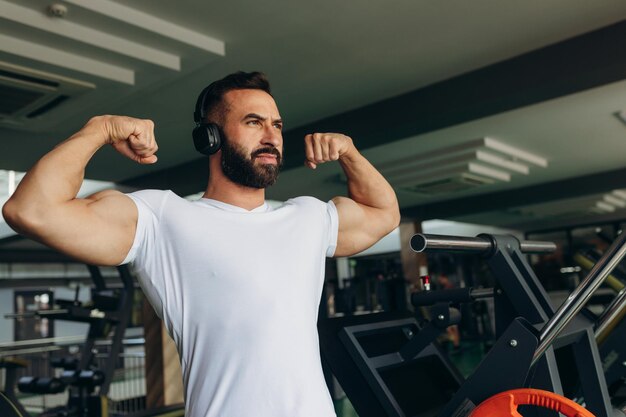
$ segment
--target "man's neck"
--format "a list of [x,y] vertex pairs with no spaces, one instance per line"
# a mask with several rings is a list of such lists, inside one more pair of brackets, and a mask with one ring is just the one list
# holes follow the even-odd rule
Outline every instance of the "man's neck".
[[204,194],[203,197],[219,201],[242,208],[250,211],[263,205],[265,201],[265,190],[242,186],[225,179],[216,184],[216,181],[210,181]]

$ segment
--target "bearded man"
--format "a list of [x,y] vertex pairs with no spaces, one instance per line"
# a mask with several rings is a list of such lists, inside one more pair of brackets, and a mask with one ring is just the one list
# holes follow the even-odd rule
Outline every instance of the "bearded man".
[[92,118],[81,130],[46,154],[27,174],[3,209],[4,218],[15,230],[88,264],[115,265],[132,262],[142,289],[178,347],[183,373],[187,417],[327,417],[336,415],[321,369],[316,319],[323,286],[325,257],[353,255],[371,246],[397,226],[400,218],[395,192],[378,171],[359,153],[350,137],[336,133],[313,133],[305,136],[306,165],[313,169],[320,164],[338,160],[348,180],[348,197],[339,196],[326,203],[312,197],[296,197],[273,209],[265,202],[265,188],[276,182],[283,155],[282,120],[264,74],[238,72],[215,82],[202,91],[196,105],[196,121],[202,128],[212,126],[221,142],[209,155],[209,181],[203,197],[189,202],[170,191],[146,190],[125,194],[112,190],[97,193],[84,199],[77,198],[86,165],[96,151],[107,144],[142,165],[157,162],[153,122],[122,116],[100,116]]

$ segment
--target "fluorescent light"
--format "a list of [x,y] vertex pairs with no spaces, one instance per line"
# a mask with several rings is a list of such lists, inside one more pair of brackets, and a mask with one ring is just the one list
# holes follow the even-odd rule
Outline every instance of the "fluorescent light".
[[487,148],[501,152],[514,158],[517,160],[522,160],[541,167],[546,168],[548,164],[547,159],[536,155],[531,153],[509,145],[503,143],[491,138],[485,137],[484,140],[484,144]]
[[597,201],[596,203],[596,207],[599,208],[604,211],[611,212],[613,212],[617,209],[612,205],[603,201]]
[[411,155],[405,155],[399,158],[377,165],[377,167],[394,187],[402,186],[413,192],[418,192],[417,189],[428,190],[429,194],[440,194],[458,192],[476,186],[492,184],[497,181],[510,182],[515,174],[530,175],[530,165],[541,167],[547,167],[547,159],[537,155],[500,142],[492,138],[484,137],[467,141],[450,146],[445,146]]
[[506,159],[494,154],[480,150],[476,151],[476,156],[478,160],[484,162],[519,173],[526,175],[530,174],[529,173],[529,167],[521,163]]
[[7,182],[8,184],[8,196],[10,197],[14,193],[16,186],[15,175],[15,171],[9,169],[8,174]]
[[613,190],[611,193],[615,196],[621,199],[626,200],[626,190],[623,190],[619,189],[617,190]]
[[469,163],[468,165],[470,172],[478,174],[502,181],[509,182],[511,178],[510,174],[503,171],[485,166],[480,164],[474,163]]
[[471,168],[469,163],[465,163],[449,166],[443,166],[436,170],[432,170],[424,172],[419,175],[407,175],[389,180],[394,187],[403,186],[409,186],[427,183],[434,181],[447,179],[456,178],[465,174],[471,174],[476,175],[485,184],[491,184],[495,182],[493,175],[482,175],[472,172],[475,168]]
[[609,194],[607,194],[603,196],[604,201],[614,206],[616,206],[622,208],[626,207],[626,201],[623,200],[618,198],[613,195]]

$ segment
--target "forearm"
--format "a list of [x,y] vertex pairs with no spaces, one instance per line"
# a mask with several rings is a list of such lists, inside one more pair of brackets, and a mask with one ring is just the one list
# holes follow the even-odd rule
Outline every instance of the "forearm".
[[379,210],[389,215],[392,222],[399,222],[399,211],[397,199],[394,190],[388,182],[368,160],[360,154],[356,148],[353,148],[340,157],[339,161],[347,178],[349,197],[357,203]]

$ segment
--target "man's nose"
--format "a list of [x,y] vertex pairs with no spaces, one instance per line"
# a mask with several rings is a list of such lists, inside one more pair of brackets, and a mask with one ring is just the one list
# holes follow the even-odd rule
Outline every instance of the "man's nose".
[[275,126],[269,125],[271,126],[266,126],[264,135],[263,136],[263,144],[272,146],[280,149],[282,142],[282,134]]

